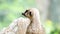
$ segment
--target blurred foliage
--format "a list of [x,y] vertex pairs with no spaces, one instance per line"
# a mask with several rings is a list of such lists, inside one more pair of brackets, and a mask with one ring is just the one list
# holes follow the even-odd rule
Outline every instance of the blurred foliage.
[[60,34],[60,30],[56,28],[54,30],[49,33],[51,34]]
[[50,20],[46,20],[45,26],[46,34],[60,34],[60,25],[56,24],[54,25],[56,26],[54,26],[52,21]]
[[35,0],[0,0],[0,29],[2,29],[4,27],[8,26],[13,20],[18,18],[23,16],[20,14],[23,12],[28,8],[32,7],[36,7]]
[[51,20],[46,20],[45,26],[46,34],[49,34],[52,29],[53,31],[53,25]]

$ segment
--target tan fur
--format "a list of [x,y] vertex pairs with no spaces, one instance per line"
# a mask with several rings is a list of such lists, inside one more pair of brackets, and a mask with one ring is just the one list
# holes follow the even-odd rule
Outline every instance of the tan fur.
[[15,20],[7,27],[5,27],[1,32],[0,30],[0,34],[26,34],[26,32],[27,28],[30,23],[30,20],[27,18],[21,18],[23,17],[19,18]]
[[[26,34],[45,34],[45,30],[44,30],[44,27],[42,25],[40,19],[39,11],[35,8],[28,9],[28,12],[25,13],[31,12],[32,13],[32,16],[29,17],[28,15],[25,15],[26,17],[30,18],[31,21],[31,23],[27,29],[27,31]],[[31,18],[30,18],[31,17]]]

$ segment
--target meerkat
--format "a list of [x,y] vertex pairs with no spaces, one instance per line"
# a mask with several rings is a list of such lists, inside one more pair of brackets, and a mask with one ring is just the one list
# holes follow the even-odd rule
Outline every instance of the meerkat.
[[41,23],[40,19],[40,15],[38,10],[36,8],[32,8],[27,10],[23,13],[21,14],[24,15],[24,16],[29,18],[31,22],[27,29],[26,34],[45,34],[45,30]]

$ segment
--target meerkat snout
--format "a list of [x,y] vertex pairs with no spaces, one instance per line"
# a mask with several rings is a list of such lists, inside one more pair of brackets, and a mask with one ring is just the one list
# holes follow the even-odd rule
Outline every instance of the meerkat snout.
[[27,16],[25,14],[29,11],[27,10],[23,13],[21,14],[25,16]]
[[23,13],[21,14],[25,16],[25,14]]

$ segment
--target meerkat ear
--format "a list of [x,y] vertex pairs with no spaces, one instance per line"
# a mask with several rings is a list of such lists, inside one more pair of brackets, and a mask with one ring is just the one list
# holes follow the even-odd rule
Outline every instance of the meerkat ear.
[[32,15],[31,11],[30,13],[29,13],[31,17]]

